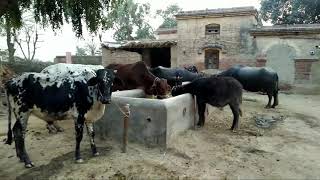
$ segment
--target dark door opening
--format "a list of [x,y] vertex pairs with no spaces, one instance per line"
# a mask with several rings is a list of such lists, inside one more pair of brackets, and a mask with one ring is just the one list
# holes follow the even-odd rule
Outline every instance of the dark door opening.
[[169,48],[151,48],[150,51],[150,65],[152,68],[155,67],[160,66],[167,67],[171,67],[171,49]]
[[170,47],[168,48],[139,48],[125,49],[123,50],[140,53],[142,57],[142,61],[144,61],[145,62],[147,66],[151,67],[151,68],[159,66],[167,67],[171,67],[171,49]]
[[205,50],[205,68],[208,69],[219,69],[219,51],[214,49],[207,49],[209,50]]

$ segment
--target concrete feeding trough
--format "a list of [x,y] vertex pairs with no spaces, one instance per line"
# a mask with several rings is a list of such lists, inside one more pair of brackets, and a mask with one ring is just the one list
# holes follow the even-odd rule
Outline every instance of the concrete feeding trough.
[[149,147],[163,147],[165,148],[169,146],[174,136],[183,131],[194,127],[194,123],[198,118],[196,113],[193,96],[189,94],[185,94],[165,99],[151,99],[145,98],[144,90],[136,89],[134,90],[112,92],[112,103],[106,106],[106,111],[103,117],[95,123],[95,127],[97,136],[108,137],[121,141],[123,137],[123,119],[124,115],[120,108],[124,107],[126,104],[130,104],[130,114],[128,132],[128,138],[129,142],[136,142],[141,143]]

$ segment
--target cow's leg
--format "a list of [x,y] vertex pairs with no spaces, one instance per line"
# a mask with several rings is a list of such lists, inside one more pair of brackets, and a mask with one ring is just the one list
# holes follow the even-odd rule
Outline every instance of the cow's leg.
[[25,168],[30,168],[34,166],[29,157],[29,156],[26,151],[25,146],[25,140],[24,142],[27,125],[27,123],[29,116],[29,114],[27,113],[21,113],[15,116],[17,120],[13,128],[13,132],[14,136],[16,149],[17,155],[20,159],[21,162],[22,160],[25,164]]
[[56,122],[58,121],[54,121],[53,124],[53,125],[57,131],[58,132],[62,132],[65,130]]
[[198,113],[199,115],[199,121],[197,125],[199,127],[203,127],[205,122],[205,114],[206,104],[205,102],[200,99],[202,98],[197,98]]
[[91,149],[94,156],[98,156],[100,154],[97,151],[97,150],[94,139],[95,135],[94,126],[93,128],[93,123],[91,122],[84,122],[86,123],[87,131],[90,141]]
[[21,150],[22,152],[21,147],[21,139],[19,137],[23,136],[20,134],[22,134],[21,130],[22,131],[21,125],[19,121],[16,121],[13,127],[13,132],[15,144],[16,154],[18,158],[19,158],[22,163],[23,161],[22,155]]
[[233,103],[229,104],[229,105],[232,111],[233,115],[233,121],[232,125],[231,130],[237,130],[239,127],[239,114],[241,110],[240,111],[240,107],[239,104],[234,104]]
[[274,108],[279,104],[278,99],[278,90],[275,90],[273,94],[274,99],[274,103],[273,104],[271,107]]
[[57,133],[57,130],[54,126],[52,121],[48,122],[47,123],[46,128],[47,128],[50,134],[53,133]]
[[84,115],[79,114],[77,120],[75,122],[76,139],[76,143],[75,158],[77,163],[79,163],[83,162],[83,161],[80,154],[80,144],[82,140],[83,136],[83,132],[84,120]]
[[270,108],[271,106],[272,97],[272,93],[268,92],[267,91],[268,99],[268,103],[265,108]]
[[49,133],[53,133],[62,132],[64,131],[63,128],[58,125],[57,121],[51,121],[47,123],[47,128],[49,131]]

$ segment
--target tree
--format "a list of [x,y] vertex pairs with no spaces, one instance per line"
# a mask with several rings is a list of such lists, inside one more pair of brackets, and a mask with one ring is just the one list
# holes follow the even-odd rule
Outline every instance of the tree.
[[18,45],[23,55],[24,59],[25,60],[30,61],[34,60],[34,57],[36,53],[37,46],[40,41],[39,40],[39,35],[37,26],[33,20],[34,19],[31,19],[25,18],[22,28],[14,33],[13,36],[14,36],[14,40]]
[[22,15],[25,10],[31,10],[35,18],[36,22],[44,26],[50,25],[53,29],[59,29],[63,25],[65,20],[67,23],[71,22],[73,26],[73,29],[78,37],[82,36],[83,30],[83,21],[87,27],[90,32],[96,32],[100,27],[106,11],[122,3],[123,0],[56,0],[1,0],[0,7],[1,10],[0,14],[0,18],[6,16],[9,23],[11,27],[16,29],[22,27]]
[[182,11],[182,7],[181,9],[178,5],[169,5],[166,10],[157,10],[156,14],[164,19],[161,25],[160,24],[160,28],[172,28],[177,26],[177,22],[174,16],[175,15]]
[[262,0],[261,3],[261,7],[260,12],[262,19],[266,21],[270,20],[274,24],[299,24],[303,23],[307,24],[316,23],[320,23],[320,0]]
[[[150,12],[150,4],[144,4],[140,5],[132,1],[134,0],[124,0],[124,2],[116,6],[110,11],[105,19],[104,24],[104,30],[112,29],[116,32],[114,34],[114,39],[118,41],[126,40],[143,39],[154,39],[153,31],[152,27],[148,23],[146,19]],[[136,32],[136,35],[133,33]]]
[[0,16],[0,35],[2,36],[6,36],[6,41],[8,49],[8,59],[11,63],[12,62],[15,60],[14,55],[15,51],[14,44],[14,38],[15,29],[11,27],[10,20],[9,22],[8,17],[7,15],[1,18]]
[[88,55],[86,51],[88,51],[86,49],[82,47],[76,46],[76,55],[79,56],[87,56]]
[[86,42],[84,47],[76,46],[76,55],[79,56],[86,56],[90,55],[93,56],[97,55],[101,55],[101,50],[99,48],[99,44],[96,43],[94,36],[92,36],[90,41]]
[[99,51],[98,44],[95,43],[94,38],[95,37],[91,37],[91,40],[85,44],[87,45],[85,46],[87,50],[88,50],[90,55],[93,56],[98,54],[98,49]]

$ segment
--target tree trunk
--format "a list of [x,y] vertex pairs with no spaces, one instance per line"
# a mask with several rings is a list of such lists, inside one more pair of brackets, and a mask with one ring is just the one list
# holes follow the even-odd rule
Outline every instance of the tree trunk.
[[9,22],[8,16],[6,16],[5,24],[6,28],[7,44],[9,56],[9,62],[13,62],[15,61],[14,56],[15,50],[14,45],[14,41],[12,41],[12,34],[11,34],[12,32],[11,31],[12,29]]

